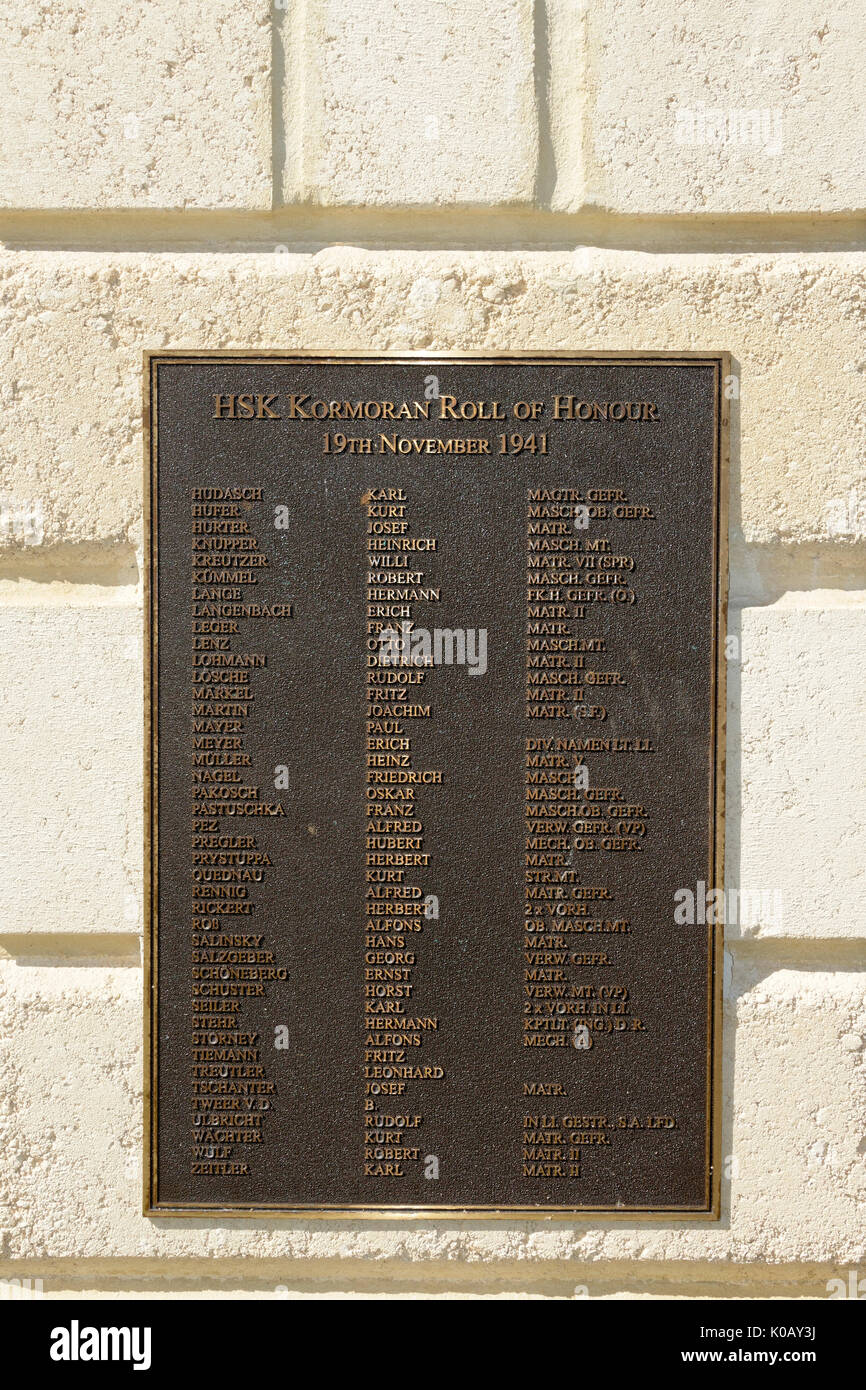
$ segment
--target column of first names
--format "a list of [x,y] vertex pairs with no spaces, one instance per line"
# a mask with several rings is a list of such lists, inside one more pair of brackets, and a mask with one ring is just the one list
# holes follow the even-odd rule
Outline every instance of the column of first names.
[[442,770],[419,765],[417,758],[418,732],[433,715],[429,689],[432,659],[413,653],[417,616],[423,605],[439,603],[442,590],[425,573],[437,550],[437,537],[416,533],[410,500],[404,488],[373,488],[366,493],[366,758],[364,797],[365,881],[363,980],[363,1171],[365,1178],[403,1179],[427,1159],[422,1136],[427,1116],[419,1095],[428,1081],[441,1082],[445,1072],[428,1053],[435,1045],[440,1021],[430,999],[418,998],[415,977],[434,898],[417,882],[434,864],[435,856],[426,840],[424,799],[443,783]]

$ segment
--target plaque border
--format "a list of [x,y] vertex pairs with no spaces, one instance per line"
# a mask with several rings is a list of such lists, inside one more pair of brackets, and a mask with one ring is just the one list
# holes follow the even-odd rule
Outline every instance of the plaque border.
[[706,884],[724,889],[726,692],[725,636],[727,632],[730,445],[730,407],[723,388],[733,369],[730,351],[581,351],[577,349],[488,351],[365,350],[247,349],[215,350],[166,348],[143,351],[144,697],[144,900],[143,1117],[144,1145],[142,1214],[146,1217],[365,1220],[538,1220],[579,1223],[699,1221],[716,1222],[721,1216],[721,1192],[723,924],[707,925],[708,1013],[706,1080],[705,1201],[702,1206],[477,1205],[216,1203],[168,1204],[158,1198],[158,1041],[155,1017],[158,995],[158,848],[155,834],[158,772],[157,707],[158,596],[155,580],[158,533],[158,365],[242,360],[256,366],[287,362],[420,364],[473,362],[493,366],[506,362],[713,366],[715,381],[712,673],[709,746],[709,852]]

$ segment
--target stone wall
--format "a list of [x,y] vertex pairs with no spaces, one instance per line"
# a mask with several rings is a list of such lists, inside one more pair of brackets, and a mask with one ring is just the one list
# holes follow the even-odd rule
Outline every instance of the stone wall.
[[[0,306],[0,788],[0,989],[3,1025],[0,1281],[41,1278],[46,1293],[162,1293],[576,1296],[828,1294],[828,1281],[864,1269],[865,816],[863,683],[866,672],[866,472],[863,431],[863,158],[856,108],[866,56],[861,0],[729,0],[225,0],[10,0],[0,15]],[[141,1216],[142,644],[141,353],[162,348],[432,349],[727,349],[733,354],[727,850],[729,886],[781,893],[782,912],[727,929],[723,1205],[720,1223],[511,1221],[177,1220]]]

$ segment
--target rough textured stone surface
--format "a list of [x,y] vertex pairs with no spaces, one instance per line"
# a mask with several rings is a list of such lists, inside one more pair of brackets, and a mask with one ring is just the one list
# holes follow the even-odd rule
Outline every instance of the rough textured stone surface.
[[[336,1301],[361,1298],[367,1301],[447,1300],[632,1299],[826,1298],[837,1287],[850,1288],[849,1271],[834,1264],[795,1264],[620,1261],[594,1262],[591,1268],[566,1260],[528,1263],[525,1259],[466,1261],[444,1259],[419,1262],[392,1260],[373,1262],[345,1257],[330,1261],[306,1262],[287,1256],[261,1262],[242,1259],[200,1260],[182,1265],[153,1263],[147,1272],[114,1270],[110,1261],[27,1262],[25,1269],[39,1272],[45,1299],[316,1300]],[[22,1265],[10,1262],[2,1270],[3,1277],[34,1278],[20,1272]]]
[[[294,54],[288,41],[286,105],[286,199],[300,196],[328,204],[396,206],[403,204],[508,204],[532,201],[536,180],[537,128],[534,94],[532,5],[526,0],[478,0],[468,5],[446,0],[421,6],[414,0],[308,0]],[[298,67],[303,66],[303,93],[296,97]]]
[[17,0],[0,10],[0,87],[4,91],[0,163],[0,206],[23,208],[112,208],[267,207],[271,206],[270,5],[261,0],[174,0],[168,5],[117,0]]
[[866,593],[795,595],[773,606],[732,611],[728,629],[736,645],[729,664],[727,880],[751,895],[740,907],[737,923],[727,922],[727,936],[858,937],[866,935],[866,794],[863,773],[866,752]]
[[[863,419],[863,254],[849,249],[866,185],[856,107],[866,56],[861,0],[713,4],[702,0],[280,0],[10,0],[0,11],[0,230],[13,250],[0,253],[0,850],[4,870],[0,904],[0,1278],[42,1276],[47,1295],[217,1297],[827,1297],[828,1279],[866,1268],[863,1094],[865,1076],[863,694],[866,655],[866,476]],[[142,650],[136,549],[142,542],[142,348],[398,350],[657,349],[731,351],[731,534],[734,562],[728,697],[727,885],[751,896],[726,925],[722,1214],[719,1223],[400,1220],[143,1219],[139,932],[142,921]],[[358,237],[392,249],[306,249]],[[628,249],[542,250],[581,238]],[[270,213],[277,199],[308,206]]]
[[[857,423],[862,387],[863,254],[668,256],[596,250],[555,253],[372,252],[339,247],[310,256],[283,252],[251,255],[39,253],[0,255],[3,322],[0,376],[0,494],[42,515],[42,542],[138,539],[141,507],[141,349],[148,347],[364,349],[729,349],[734,355],[731,522],[750,541],[852,539],[866,534],[862,423]],[[0,523],[0,546],[22,547],[28,539]]]
[[[602,0],[585,8],[587,93],[583,144],[586,168],[582,196],[587,203],[621,212],[661,214],[844,211],[864,207],[866,180],[860,149],[863,137],[852,104],[866,59],[866,36],[860,0],[834,0],[817,8],[807,0],[766,0],[757,6],[740,0],[721,6],[710,0],[634,0],[625,8],[616,0]],[[560,151],[562,163],[581,158],[579,150]]]
[[[0,830],[0,1048],[0,1278],[40,1276],[48,1296],[300,1297],[826,1297],[829,1279],[865,1269],[863,886],[866,477],[862,418],[864,255],[849,249],[866,185],[855,106],[866,58],[861,0],[716,5],[702,0],[206,0],[16,0],[0,12],[0,217],[11,251],[0,253]],[[141,546],[141,350],[168,348],[730,350],[732,592],[728,736],[728,886],[753,895],[726,929],[722,1220],[686,1223],[148,1219],[141,1217],[141,634],[136,548]],[[358,239],[393,249],[293,250]],[[580,239],[633,249],[544,250]],[[270,213],[279,195],[305,207]]]
[[0,800],[7,810],[0,821],[0,858],[4,865],[0,930],[4,933],[106,931],[139,931],[141,918],[141,617],[138,608],[109,605],[82,608],[61,603],[19,608],[0,603],[0,743]]
[[[0,1007],[7,1049],[8,1109],[4,1118],[2,1194],[6,1207],[3,1260],[76,1259],[294,1257],[298,1276],[319,1260],[402,1261],[573,1262],[574,1282],[592,1286],[592,1265],[607,1261],[849,1262],[854,1266],[865,1257],[862,1219],[866,1180],[861,1153],[866,985],[854,974],[776,969],[767,960],[747,958],[734,965],[729,982],[724,1207],[721,1223],[666,1225],[662,1218],[634,1228],[622,1223],[407,1221],[382,1222],[146,1219],[140,1215],[140,974],[136,968],[0,963]],[[736,1049],[730,1030],[736,1017]]]

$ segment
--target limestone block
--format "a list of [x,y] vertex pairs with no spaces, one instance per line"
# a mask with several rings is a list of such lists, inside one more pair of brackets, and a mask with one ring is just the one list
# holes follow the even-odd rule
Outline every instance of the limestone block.
[[866,932],[866,793],[862,774],[866,748],[866,592],[792,595],[777,604],[731,612],[732,659],[729,663],[727,882],[739,891],[738,921],[727,920],[727,936],[862,937]]
[[[532,7],[530,0],[442,0],[421,6],[414,0],[310,0],[294,27],[284,21],[283,32],[294,31],[296,51],[288,38],[284,106],[286,130],[286,202],[299,197],[330,204],[382,206],[458,204],[490,205],[532,202],[535,187],[537,150]],[[298,69],[303,69],[303,90],[298,94]]]
[[732,396],[731,528],[749,541],[849,543],[866,538],[866,476],[863,465],[864,428],[857,422],[861,396],[863,273],[862,254],[667,256],[603,250],[537,253],[386,252],[337,247],[311,256],[275,248],[260,254],[7,253],[0,255],[2,332],[0,348],[0,548],[22,549],[71,542],[141,540],[141,351],[147,347],[361,349],[443,351],[451,349],[615,349],[730,350],[736,360]]
[[261,208],[271,206],[270,5],[264,0],[176,0],[145,3],[112,0],[27,0],[3,6],[0,15],[0,88],[3,92],[3,137],[0,141],[0,207],[116,209]]
[[613,1221],[392,1221],[144,1218],[140,1214],[141,1123],[140,972],[134,968],[0,961],[0,1005],[10,1100],[3,1122],[4,1163],[0,1180],[6,1227],[3,1258],[25,1273],[29,1262],[41,1259],[211,1258],[292,1259],[296,1279],[337,1260],[358,1260],[384,1276],[391,1260],[416,1264],[472,1261],[568,1270],[593,1294],[593,1265],[620,1259],[655,1267],[662,1260],[700,1264],[814,1262],[856,1267],[865,1257],[862,1216],[866,1179],[861,1152],[866,992],[862,978],[844,971],[777,969],[760,954],[733,961],[728,987],[722,1219],[719,1223],[651,1221],[637,1225]]
[[866,59],[866,32],[859,0],[832,0],[818,9],[807,0],[762,0],[757,5],[740,0],[721,6],[710,0],[634,0],[626,7],[614,0],[580,6],[585,31],[587,86],[581,146],[559,151],[562,165],[581,160],[585,170],[582,196],[584,203],[622,213],[663,215],[846,212],[864,207],[866,181],[861,154],[862,132],[852,104]]
[[62,603],[22,607],[0,603],[0,718],[0,799],[6,811],[0,822],[0,858],[4,865],[0,932],[138,932],[141,924],[141,770],[143,757],[140,610],[130,605],[71,606]]

